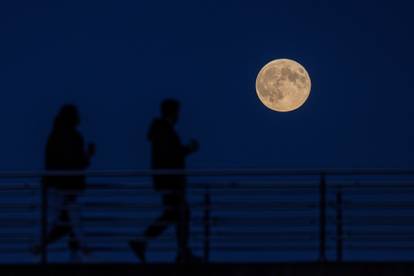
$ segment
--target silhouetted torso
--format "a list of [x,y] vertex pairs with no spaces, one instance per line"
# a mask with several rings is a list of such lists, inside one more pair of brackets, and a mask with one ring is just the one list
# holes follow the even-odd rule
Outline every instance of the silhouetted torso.
[[[155,119],[149,128],[148,138],[151,142],[152,158],[152,169],[185,169],[185,158],[188,153],[185,146],[183,146],[179,137],[171,123],[164,119]],[[167,175],[165,176],[154,176],[154,185],[156,190],[171,189],[175,190],[185,188],[186,179],[184,175]]]
[[179,137],[174,128],[167,120],[159,119],[155,119],[152,124],[149,131],[148,137],[152,144],[152,169],[185,169],[185,151]]
[[[46,150],[45,166],[46,170],[56,170],[60,171],[71,170],[85,170],[88,166],[89,158],[85,155],[83,138],[79,132],[75,129],[67,129],[64,128],[60,129],[54,129],[50,135],[47,143]],[[74,189],[76,190],[85,188],[85,180],[84,176],[49,176],[44,178],[44,183],[50,187],[54,187],[58,189]]]

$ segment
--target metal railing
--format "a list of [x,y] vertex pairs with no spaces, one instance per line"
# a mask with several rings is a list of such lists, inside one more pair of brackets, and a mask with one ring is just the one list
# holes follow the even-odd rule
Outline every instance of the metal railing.
[[[186,174],[188,178],[188,198],[192,209],[191,229],[191,245],[198,254],[202,255],[205,262],[227,260],[278,261],[282,260],[333,261],[362,260],[368,258],[381,260],[391,258],[399,260],[414,259],[414,170],[379,169],[345,170],[200,170],[178,171],[113,171],[65,172],[0,172],[0,208],[2,229],[0,233],[0,254],[26,254],[35,243],[42,244],[40,262],[47,264],[51,255],[65,250],[64,246],[46,246],[44,242],[54,218],[48,213],[56,208],[52,202],[51,194],[41,182],[42,176],[71,175],[87,175],[87,188],[77,203],[81,211],[79,221],[83,231],[83,239],[89,244],[93,254],[114,254],[111,260],[117,262],[124,260],[128,250],[128,240],[138,236],[142,231],[161,211],[158,194],[153,191],[150,176],[168,174]],[[174,234],[168,232],[150,246],[150,250],[159,254],[176,251]]]

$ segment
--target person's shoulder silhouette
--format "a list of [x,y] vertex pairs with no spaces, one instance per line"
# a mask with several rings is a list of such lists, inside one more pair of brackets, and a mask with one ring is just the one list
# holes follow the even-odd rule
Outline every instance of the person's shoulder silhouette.
[[[80,122],[80,119],[77,107],[71,104],[65,104],[60,110],[55,119],[53,127],[47,142],[45,156],[45,170],[52,170],[60,171],[71,170],[84,170],[89,164],[89,159],[86,155],[84,149],[84,141],[82,136],[77,129]],[[49,177],[44,179],[49,186],[55,186],[58,188],[66,188],[67,185],[73,188],[76,186],[84,187],[84,182],[83,177],[68,177]]]
[[84,142],[82,136],[77,129],[80,120],[77,108],[75,105],[67,104],[62,107],[55,119],[53,128],[48,140],[46,148],[46,169],[55,170],[69,170],[82,169],[87,166],[87,158],[85,158],[84,149]]
[[157,118],[152,121],[148,133],[148,138],[151,142],[156,143],[162,143],[166,141],[170,141],[172,137],[173,138],[180,140],[179,139],[172,125],[166,120],[161,118]]
[[152,162],[153,168],[158,169],[158,168],[175,169],[184,168],[185,166],[184,161],[185,155],[183,151],[183,146],[179,137],[179,136],[175,130],[174,126],[178,120],[179,114],[179,108],[180,106],[178,101],[173,99],[167,99],[162,102],[161,107],[161,118],[154,119],[150,126],[148,134],[148,138],[152,145]]

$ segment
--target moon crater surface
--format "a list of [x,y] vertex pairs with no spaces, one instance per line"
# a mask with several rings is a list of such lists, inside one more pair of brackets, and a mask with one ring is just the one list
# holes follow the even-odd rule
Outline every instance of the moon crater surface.
[[305,103],[310,94],[311,86],[311,80],[305,68],[296,61],[288,59],[277,59],[266,64],[260,71],[256,80],[256,91],[261,102],[267,107],[274,111],[285,112],[296,110]]

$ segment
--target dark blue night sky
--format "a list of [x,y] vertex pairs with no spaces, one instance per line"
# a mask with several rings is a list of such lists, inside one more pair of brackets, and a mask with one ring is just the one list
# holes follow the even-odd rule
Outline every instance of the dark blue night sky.
[[[146,132],[151,119],[158,114],[159,101],[166,97],[175,97],[182,101],[183,111],[179,128],[185,141],[193,137],[200,139],[201,151],[189,160],[189,167],[196,168],[254,167],[278,168],[321,167],[414,167],[413,92],[413,4],[407,1],[142,1],[2,1],[0,5],[0,122],[2,130],[0,148],[0,170],[30,170],[42,168],[44,146],[54,117],[61,104],[70,102],[78,104],[83,119],[81,127],[86,139],[97,142],[97,153],[92,169],[143,169],[149,167],[149,145],[146,139]],[[264,64],[275,58],[290,58],[298,61],[306,67],[312,79],[311,97],[300,110],[285,114],[272,112],[264,107],[257,98],[254,85],[257,73]]]

